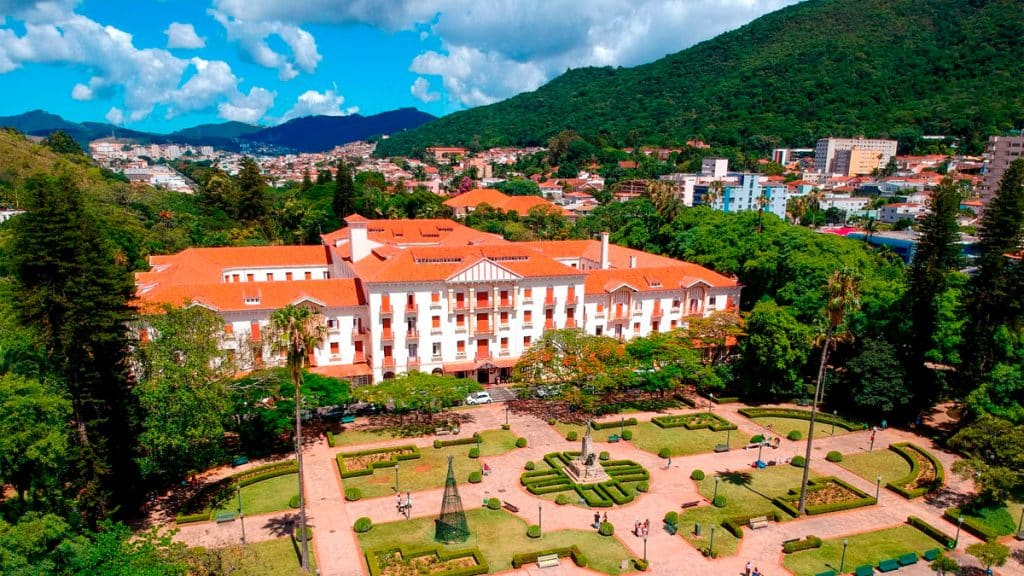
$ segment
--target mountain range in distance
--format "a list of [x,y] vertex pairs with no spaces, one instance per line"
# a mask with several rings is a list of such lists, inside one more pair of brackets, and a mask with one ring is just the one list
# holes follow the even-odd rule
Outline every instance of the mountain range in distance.
[[339,145],[412,129],[436,118],[414,108],[403,108],[368,116],[357,114],[342,116],[308,116],[293,119],[276,126],[256,126],[238,122],[229,122],[199,125],[167,134],[160,134],[133,130],[97,122],[73,122],[42,110],[36,110],[13,116],[0,117],[0,127],[9,127],[31,136],[44,136],[61,129],[85,147],[92,140],[113,137],[141,144],[160,144],[209,145],[219,149],[234,151],[260,149],[282,153],[321,152]]

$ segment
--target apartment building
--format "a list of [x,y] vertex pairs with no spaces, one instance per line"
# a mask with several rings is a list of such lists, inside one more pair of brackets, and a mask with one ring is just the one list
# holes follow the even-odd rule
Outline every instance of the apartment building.
[[1005,172],[1012,162],[1024,155],[1024,130],[1015,135],[990,137],[984,156],[985,160],[984,164],[983,177],[979,190],[982,201],[987,204],[995,195],[998,191],[1000,182]]
[[816,172],[828,174],[840,174],[851,176],[869,174],[877,168],[885,167],[897,152],[897,141],[892,140],[857,138],[823,138],[816,141],[814,167]]
[[786,219],[786,204],[791,195],[785,184],[781,182],[762,182],[762,177],[754,173],[745,173],[737,175],[730,181],[723,184],[722,193],[716,196],[712,202],[707,202],[706,197],[710,189],[710,185],[694,186],[694,203],[708,205],[717,210],[728,212],[756,211],[762,209],[783,219]]
[[309,356],[313,370],[364,385],[411,370],[460,375],[489,385],[509,376],[520,355],[548,330],[570,328],[623,340],[684,326],[689,319],[738,307],[741,288],[737,281],[697,265],[609,244],[607,233],[598,240],[534,242],[510,242],[447,220],[371,220],[351,215],[346,228],[323,235],[323,246],[190,249],[174,255],[151,258],[152,270],[137,274],[138,296],[143,306],[163,303],[204,306],[225,317],[224,345],[255,365],[282,362],[270,356],[260,340],[272,311],[290,303],[310,306],[325,314],[328,338]]

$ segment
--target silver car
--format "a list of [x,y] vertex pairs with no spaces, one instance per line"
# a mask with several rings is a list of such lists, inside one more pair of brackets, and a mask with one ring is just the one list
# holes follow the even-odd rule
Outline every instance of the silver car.
[[469,405],[473,405],[490,403],[492,402],[492,398],[489,392],[485,391],[471,393],[467,396],[465,403]]

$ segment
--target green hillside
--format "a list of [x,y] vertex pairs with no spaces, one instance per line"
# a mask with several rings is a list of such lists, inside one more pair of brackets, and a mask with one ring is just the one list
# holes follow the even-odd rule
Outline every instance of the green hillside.
[[379,143],[379,155],[408,154],[429,145],[450,144],[477,146],[540,144],[564,128],[592,136],[606,135],[612,144],[680,143],[696,136],[715,144],[765,150],[778,145],[808,145],[826,134],[896,137],[908,148],[923,134],[951,134],[963,138],[964,149],[979,151],[987,135],[1024,124],[1024,10],[1019,0],[810,0],[764,16],[745,26],[649,64],[631,68],[589,68],[570,71],[537,90],[495,104],[456,113]]

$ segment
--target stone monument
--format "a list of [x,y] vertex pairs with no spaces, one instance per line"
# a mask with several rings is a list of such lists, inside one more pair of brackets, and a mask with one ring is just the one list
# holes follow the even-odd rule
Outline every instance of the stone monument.
[[588,422],[585,434],[582,440],[580,455],[565,466],[564,471],[577,484],[597,483],[607,481],[610,477],[598,461],[598,455],[593,450],[590,424]]

